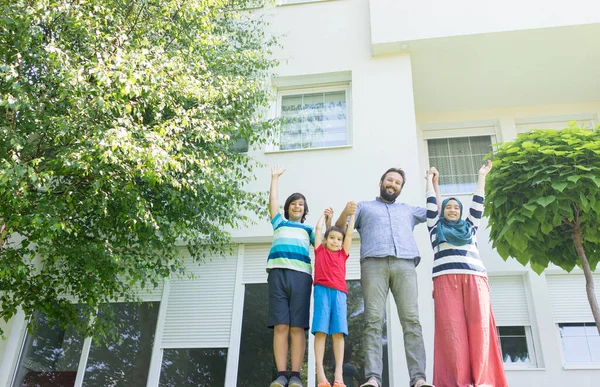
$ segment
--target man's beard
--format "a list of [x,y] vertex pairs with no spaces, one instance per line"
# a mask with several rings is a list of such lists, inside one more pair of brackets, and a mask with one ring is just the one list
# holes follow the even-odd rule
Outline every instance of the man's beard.
[[389,202],[393,202],[399,196],[400,192],[401,191],[398,191],[392,194],[388,193],[386,188],[383,186],[381,186],[380,189],[380,197],[386,201]]

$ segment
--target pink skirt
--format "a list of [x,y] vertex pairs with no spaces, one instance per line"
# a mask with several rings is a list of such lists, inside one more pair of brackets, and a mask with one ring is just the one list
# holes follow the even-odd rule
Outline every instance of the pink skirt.
[[467,274],[444,274],[433,279],[435,315],[434,360],[433,383],[436,387],[507,387],[499,341],[490,302],[489,285],[486,277]]

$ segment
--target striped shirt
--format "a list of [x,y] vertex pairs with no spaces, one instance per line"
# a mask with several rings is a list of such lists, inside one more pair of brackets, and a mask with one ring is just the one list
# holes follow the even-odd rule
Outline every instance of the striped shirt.
[[436,237],[439,215],[436,197],[434,192],[427,192],[427,226],[429,231],[430,239],[434,252],[433,277],[445,274],[469,274],[487,277],[486,270],[480,258],[479,252],[476,241],[476,233],[478,229],[483,212],[484,195],[484,191],[475,191],[466,221],[472,225],[472,243],[462,246],[455,246],[446,242],[441,243],[438,248]]
[[312,226],[297,222],[286,220],[278,213],[271,221],[274,231],[274,237],[267,261],[267,271],[274,268],[288,269],[303,272],[312,275],[312,271],[311,262],[309,254],[309,245],[314,244],[315,234]]

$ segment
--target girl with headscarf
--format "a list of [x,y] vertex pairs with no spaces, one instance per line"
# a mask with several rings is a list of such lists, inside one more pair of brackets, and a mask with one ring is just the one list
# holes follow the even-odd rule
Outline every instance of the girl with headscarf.
[[489,289],[486,270],[480,258],[475,237],[483,212],[485,178],[493,166],[489,159],[487,164],[481,167],[476,190],[467,217],[463,219],[463,207],[461,201],[453,197],[446,198],[439,209],[437,202],[439,195],[438,181],[439,173],[434,167],[427,171],[427,224],[434,253],[433,274],[433,291],[435,314],[434,359],[433,383],[438,387],[465,387],[484,386],[507,387],[496,327],[491,307]]

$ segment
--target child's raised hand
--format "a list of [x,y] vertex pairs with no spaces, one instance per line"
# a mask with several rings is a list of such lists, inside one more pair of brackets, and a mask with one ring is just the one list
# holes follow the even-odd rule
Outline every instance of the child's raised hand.
[[333,215],[334,212],[332,208],[330,207],[325,209],[323,215],[324,213],[325,219],[331,219]]
[[480,168],[479,173],[480,176],[485,176],[489,173],[492,168],[492,164],[491,160],[487,160],[487,164],[484,165]]
[[272,178],[281,176],[285,171],[285,169],[279,166],[273,166],[271,169],[271,174]]

